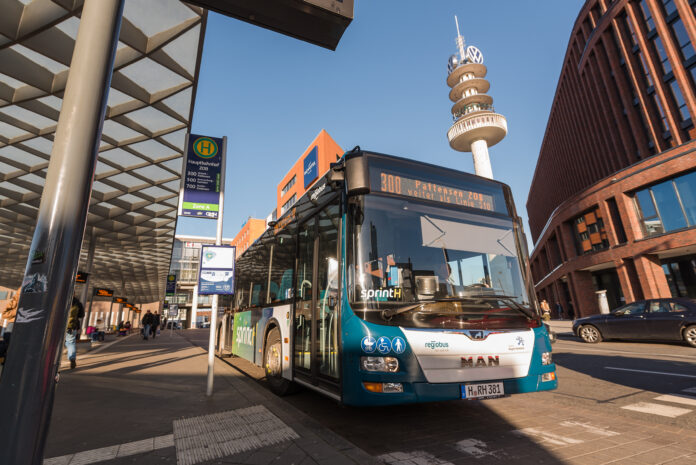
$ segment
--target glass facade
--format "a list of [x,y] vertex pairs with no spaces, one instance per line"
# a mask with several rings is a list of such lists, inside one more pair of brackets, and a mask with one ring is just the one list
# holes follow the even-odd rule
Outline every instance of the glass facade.
[[644,234],[649,236],[695,226],[696,222],[696,171],[668,180],[636,192],[635,197],[636,205],[640,216]]
[[696,298],[696,255],[679,257],[662,261],[662,267],[665,273],[672,297],[681,297]]
[[578,217],[573,220],[573,229],[575,236],[578,254],[583,254],[595,251],[603,250],[609,247],[609,243],[607,237],[601,212],[597,206],[594,209]]

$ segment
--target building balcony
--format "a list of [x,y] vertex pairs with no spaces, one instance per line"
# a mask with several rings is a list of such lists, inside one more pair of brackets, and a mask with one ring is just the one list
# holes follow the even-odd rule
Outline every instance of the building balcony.
[[466,63],[458,66],[448,75],[447,80],[447,86],[452,87],[458,83],[463,75],[467,73],[472,73],[478,78],[485,78],[487,73],[487,69],[485,65],[476,63]]
[[501,141],[507,133],[507,122],[504,116],[491,112],[483,111],[466,115],[457,120],[449,130],[447,135],[451,147],[455,150],[463,152],[470,152],[472,142],[479,140],[485,140],[489,147],[494,145]]
[[480,109],[487,109],[491,111],[494,111],[492,107],[493,102],[493,98],[487,94],[476,94],[464,97],[456,102],[452,107],[451,111],[454,116],[455,114],[455,119],[460,117],[466,113],[470,113],[469,109],[474,107],[474,105],[479,105]]
[[490,88],[490,83],[486,79],[480,78],[472,78],[460,82],[455,85],[451,90],[449,94],[450,101],[456,102],[461,99],[462,99],[466,90],[471,88],[475,88],[478,94],[485,94]]

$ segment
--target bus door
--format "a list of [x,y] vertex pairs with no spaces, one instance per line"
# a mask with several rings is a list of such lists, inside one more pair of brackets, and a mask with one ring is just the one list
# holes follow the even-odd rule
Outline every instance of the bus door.
[[328,205],[316,215],[302,224],[298,232],[298,255],[294,328],[294,364],[297,377],[316,385],[321,383],[323,387],[338,391],[339,363],[339,285],[338,236],[341,221],[338,201]]

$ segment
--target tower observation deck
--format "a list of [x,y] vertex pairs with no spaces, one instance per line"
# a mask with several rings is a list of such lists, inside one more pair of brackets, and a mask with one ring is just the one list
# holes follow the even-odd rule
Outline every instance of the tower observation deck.
[[488,147],[497,144],[507,135],[507,122],[504,116],[496,113],[493,106],[493,98],[487,94],[491,84],[485,79],[487,69],[483,62],[483,56],[479,49],[473,46],[465,47],[464,40],[459,33],[458,20],[454,17],[457,24],[457,35],[456,42],[458,49],[458,54],[453,55],[449,58],[447,83],[450,88],[449,98],[454,104],[451,111],[454,122],[447,134],[450,145],[454,150],[462,152],[472,152],[473,156],[475,173],[482,177],[493,178],[488,151]]

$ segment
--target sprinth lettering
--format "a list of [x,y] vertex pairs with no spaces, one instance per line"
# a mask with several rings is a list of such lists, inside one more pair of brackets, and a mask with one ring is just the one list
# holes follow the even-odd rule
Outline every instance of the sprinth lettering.
[[378,298],[397,299],[402,299],[402,288],[389,288],[391,289],[365,290],[361,290],[361,297],[363,300],[370,299]]
[[237,328],[236,334],[237,342],[238,344],[253,345],[253,329],[250,327],[243,327],[241,326]]
[[500,366],[499,355],[489,356],[487,361],[483,356],[477,356],[475,363],[473,357],[461,357],[461,368],[474,368],[491,367],[495,367]]

